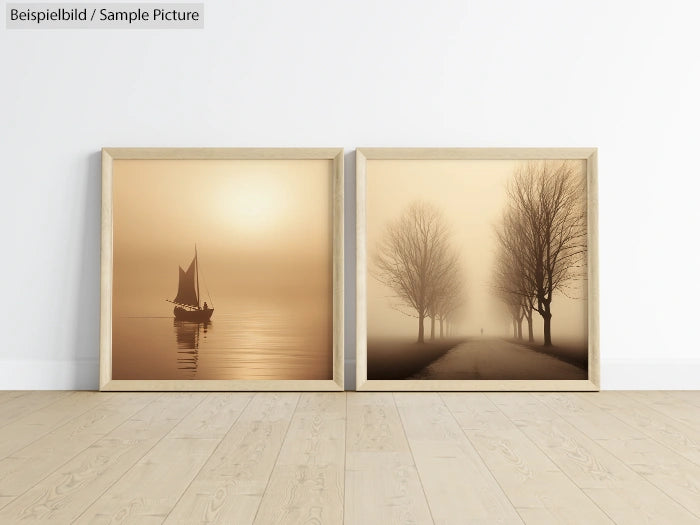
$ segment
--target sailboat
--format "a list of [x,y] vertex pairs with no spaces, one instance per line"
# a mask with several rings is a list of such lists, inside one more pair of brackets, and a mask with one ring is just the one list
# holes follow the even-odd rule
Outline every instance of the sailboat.
[[166,300],[176,305],[173,312],[176,320],[195,322],[206,322],[210,320],[214,310],[205,303],[203,308],[200,304],[199,283],[199,268],[196,245],[195,247],[195,254],[191,263],[186,271],[179,267],[179,278],[178,291],[174,301]]

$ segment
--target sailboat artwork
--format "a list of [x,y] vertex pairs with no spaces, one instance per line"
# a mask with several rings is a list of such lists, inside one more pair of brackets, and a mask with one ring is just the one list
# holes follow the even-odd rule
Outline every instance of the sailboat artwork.
[[193,259],[186,271],[179,267],[179,279],[177,295],[174,300],[167,300],[175,305],[173,312],[176,320],[202,323],[210,320],[214,311],[205,301],[203,306],[200,305],[199,274],[199,267],[197,251],[195,246],[195,254]]
[[343,151],[339,149],[166,149],[118,149],[103,150],[104,221],[112,226],[102,234],[103,263],[102,300],[100,388],[107,390],[244,390],[297,389],[340,390],[342,354],[342,288],[341,255]]

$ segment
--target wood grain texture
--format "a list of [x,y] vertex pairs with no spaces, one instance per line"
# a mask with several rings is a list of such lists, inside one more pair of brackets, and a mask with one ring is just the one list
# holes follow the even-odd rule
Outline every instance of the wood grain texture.
[[542,451],[616,523],[624,524],[653,523],[697,523],[697,518],[684,507],[639,475],[633,469],[546,406],[533,395],[499,394],[487,395],[504,414],[516,424],[521,431],[540,447]]
[[[102,148],[101,273],[100,364],[99,390],[108,391],[314,391],[344,391],[344,171],[343,148]],[[112,380],[112,303],[113,281],[113,164],[116,159],[176,160],[181,159],[264,160],[307,159],[312,160],[325,159],[331,161],[329,173],[333,188],[331,196],[332,222],[333,341],[329,350],[333,357],[333,378],[325,380]]]
[[197,410],[191,412],[170,432],[169,437],[178,438],[222,438],[229,430],[233,424],[239,417],[254,395],[249,393],[211,393],[197,406]]
[[0,510],[0,523],[15,523],[38,521],[52,521],[56,523],[70,523],[75,519],[93,502],[128,471],[143,457],[154,444],[155,440],[129,440],[106,437],[96,442]]
[[261,525],[276,523],[308,523],[339,524],[343,522],[345,431],[346,408],[345,393],[303,393],[300,398],[278,458],[256,516],[254,523]]
[[638,391],[636,392],[625,392],[625,396],[663,415],[667,422],[669,417],[700,432],[700,412],[697,399],[700,397],[699,391],[678,392],[674,391]]
[[[678,440],[660,441],[659,423],[640,425],[636,412],[643,408],[642,415],[689,432],[681,410],[697,411],[692,393],[490,393],[263,393],[151,393],[69,394],[54,404],[39,408],[7,426],[21,429],[24,446],[0,462],[0,523],[142,523],[195,524],[344,523],[354,525],[455,523],[610,524],[700,523],[700,467],[680,451]],[[673,418],[657,412],[651,404],[675,408]],[[0,404],[31,395],[0,396]]]
[[52,404],[58,401],[69,394],[69,392],[63,391],[34,391],[30,392],[21,392],[17,393],[13,392],[0,404],[0,427],[6,426],[22,418],[35,411]]
[[150,396],[131,395],[127,397],[123,396],[116,396],[102,404],[88,411],[0,461],[0,496],[19,495],[33,486],[66,462],[102,437],[153,400]]
[[[4,508],[0,510],[0,522],[16,522],[49,521],[61,523],[70,523],[79,516],[84,510],[127,472],[164,436],[182,420],[182,415],[197,406],[202,398],[176,396],[166,405],[160,396],[148,394],[142,397],[150,398],[154,401],[103,438],[91,445]],[[139,437],[137,439],[122,437],[126,434]]]
[[633,470],[687,509],[700,519],[700,466],[685,458],[644,433],[644,428],[639,429],[623,422],[633,409],[622,410],[613,412],[599,408],[608,407],[620,395],[581,396],[573,394],[560,394],[551,396],[536,396],[544,403],[562,417],[621,460]]
[[0,392],[0,405],[6,401],[25,395],[31,391],[11,390],[4,390]]
[[259,393],[249,404],[179,500],[167,518],[166,523],[173,524],[189,523],[194,524],[252,524],[277,458],[299,397],[297,393]]
[[679,401],[685,404],[689,404],[696,407],[696,408],[700,408],[700,390],[694,390],[690,391],[686,390],[673,390],[662,392],[667,396],[677,402]]
[[[525,523],[612,524],[610,518],[577,486],[483,394],[443,394],[442,397],[464,432],[516,509]],[[578,509],[575,513],[570,512],[572,508]]]
[[163,439],[83,513],[75,523],[88,525],[116,523],[162,523],[191,481],[211,454],[220,440],[214,439],[167,438]]
[[55,401],[40,409],[33,411],[9,424],[0,427],[0,459],[5,457],[21,449],[49,432],[108,400],[111,394],[91,392],[72,392],[68,395],[61,396]]
[[473,524],[498,523],[523,523],[513,506],[459,426],[437,393],[403,393],[394,394],[402,422],[428,502],[435,523]]
[[[601,397],[591,398],[592,403],[606,413],[614,412],[615,417],[640,433],[655,440],[696,464],[700,466],[700,430],[690,424],[684,423],[663,413],[660,408],[652,408],[643,403],[624,395],[609,395],[609,393],[602,393]],[[684,418],[690,421],[700,410],[692,406],[684,407],[688,415]]]
[[345,523],[376,525],[413,523],[417,524],[432,523],[430,512],[392,393],[357,393],[347,397],[346,465],[345,480]]

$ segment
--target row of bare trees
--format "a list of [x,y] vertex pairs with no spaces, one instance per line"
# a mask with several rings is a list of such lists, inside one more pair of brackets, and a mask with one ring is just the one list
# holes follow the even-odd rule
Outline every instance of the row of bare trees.
[[584,180],[576,164],[569,161],[530,161],[520,166],[507,186],[507,203],[501,223],[497,229],[498,248],[494,270],[494,287],[497,294],[506,305],[513,321],[513,336],[522,340],[522,320],[527,319],[529,341],[533,342],[533,311],[543,318],[545,346],[551,346],[552,297],[556,291],[566,295],[574,281],[585,276],[586,236],[586,217]]
[[430,339],[436,339],[436,322],[439,323],[439,337],[447,336],[455,313],[461,307],[464,296],[458,255],[451,245],[449,229],[440,211],[428,203],[417,201],[410,205],[401,216],[389,224],[374,258],[374,276],[394,292],[399,302],[393,306],[404,314],[418,317],[418,333],[417,342],[424,343],[424,323],[426,318],[430,319]]

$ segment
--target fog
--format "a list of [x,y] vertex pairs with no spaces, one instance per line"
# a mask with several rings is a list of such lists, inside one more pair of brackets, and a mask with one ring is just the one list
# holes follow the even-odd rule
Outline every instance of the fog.
[[[332,379],[332,256],[331,161],[325,160],[137,160],[114,161],[113,200],[113,304],[112,357],[114,379]],[[196,246],[199,272],[199,301],[214,309],[209,322],[174,320],[173,300],[178,292],[179,266],[187,271],[195,255]]]
[[114,267],[113,306],[115,315],[138,316],[170,315],[173,307],[164,299],[174,299],[178,285],[178,265],[186,270],[193,258],[196,244],[200,269],[200,298],[220,310],[249,299],[304,303],[309,302],[332,309],[332,226],[330,160],[116,160],[114,164]]
[[[464,286],[464,308],[454,323],[452,336],[483,334],[493,336],[512,336],[512,321],[503,303],[494,295],[492,283],[496,244],[495,228],[501,218],[506,200],[506,184],[521,161],[503,160],[370,160],[367,164],[367,245],[369,273],[367,279],[367,318],[368,338],[416,338],[418,319],[404,314],[411,309],[401,305],[394,292],[373,276],[373,258],[390,222],[400,216],[413,202],[420,201],[432,204],[440,210],[450,229],[450,241],[459,254],[459,267]],[[567,293],[570,298],[556,291],[552,303],[552,337],[555,342],[585,342],[587,331],[586,280],[572,283]],[[543,326],[541,317],[534,313],[534,333],[536,341],[542,341]],[[585,161],[577,161],[581,176],[585,181]],[[429,323],[427,319],[425,323],[427,338]]]

